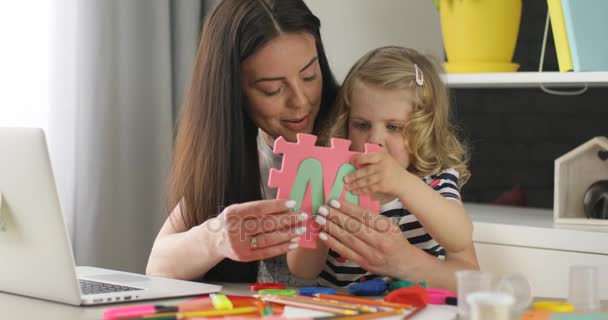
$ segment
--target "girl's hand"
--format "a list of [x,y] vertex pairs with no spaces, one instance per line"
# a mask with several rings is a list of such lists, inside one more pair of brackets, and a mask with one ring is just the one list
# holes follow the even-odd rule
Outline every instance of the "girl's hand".
[[307,219],[307,214],[289,211],[296,206],[294,201],[276,200],[262,200],[227,206],[209,227],[211,232],[222,232],[216,244],[221,252],[228,258],[237,261],[251,261],[263,259],[283,254],[298,247],[297,238],[304,233],[305,228],[297,225]]
[[399,196],[402,187],[405,179],[404,175],[407,174],[406,168],[404,168],[391,156],[385,152],[372,152],[374,153],[364,154],[357,157],[352,162],[358,169],[354,172],[344,177],[346,184],[346,189],[350,191],[354,194],[379,193],[391,195],[395,197]]
[[328,213],[324,217],[320,215],[315,218],[316,222],[320,225],[323,230],[319,237],[327,246],[345,258],[354,262],[366,270],[380,275],[403,279],[407,278],[408,265],[412,263],[408,258],[415,247],[410,244],[399,228],[391,219],[356,206],[347,202],[333,200],[329,203],[333,206],[327,210],[319,210],[320,213]]

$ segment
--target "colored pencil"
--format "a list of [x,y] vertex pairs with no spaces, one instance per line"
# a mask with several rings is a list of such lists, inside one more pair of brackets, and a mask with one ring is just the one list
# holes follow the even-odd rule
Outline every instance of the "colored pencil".
[[259,314],[259,309],[256,307],[243,307],[239,308],[219,310],[195,311],[191,312],[167,313],[161,313],[142,317],[141,319],[165,319],[168,317],[176,317],[173,319],[178,319],[194,317],[202,317],[219,316],[234,315],[255,313]]
[[[211,297],[202,297],[181,303],[176,306],[150,305],[141,305],[113,308],[105,310],[103,316],[104,320],[137,319],[155,316],[155,320],[165,319],[157,315],[163,315],[171,319],[175,319],[177,314],[182,314],[190,312],[218,311],[214,308]],[[249,296],[241,298],[237,297],[232,302],[232,308],[251,307],[258,307],[261,313],[264,307],[262,301]]]
[[398,303],[388,302],[383,301],[357,297],[344,295],[338,295],[318,294],[317,297],[323,299],[335,300],[360,304],[377,306],[393,308],[405,309],[409,309],[413,308],[411,305]]
[[359,313],[353,310],[330,306],[325,305],[318,303],[299,301],[291,300],[285,298],[291,298],[289,297],[270,295],[263,295],[258,298],[266,302],[270,302],[275,303],[291,306],[309,309],[326,312],[343,315],[354,315]]
[[411,319],[417,314],[421,312],[425,309],[426,306],[422,306],[417,308],[412,312],[406,315],[402,320],[406,320]]
[[282,297],[287,300],[288,300],[305,302],[333,307],[336,307],[345,309],[349,309],[364,312],[377,312],[379,308],[371,307],[366,305],[358,304],[347,303],[335,300],[327,299],[323,299],[315,297],[303,296],[293,296],[291,297]]
[[398,308],[400,309],[389,310],[391,311],[386,311],[371,313],[365,313],[351,316],[337,317],[329,318],[332,320],[360,320],[369,319],[380,318],[389,316],[398,315],[403,313],[403,309]]

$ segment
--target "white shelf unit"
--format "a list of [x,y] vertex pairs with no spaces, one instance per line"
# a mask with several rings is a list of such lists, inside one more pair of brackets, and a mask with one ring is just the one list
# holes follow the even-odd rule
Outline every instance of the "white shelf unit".
[[533,296],[556,298],[566,298],[568,293],[569,266],[574,265],[592,265],[597,267],[599,272],[599,294],[601,299],[608,299],[608,226],[572,225],[558,225],[553,222],[553,211],[549,209],[511,207],[469,203],[464,204],[474,223],[473,240],[481,269],[499,275],[514,272],[518,272],[524,275],[530,283]]
[[581,87],[586,84],[591,87],[608,87],[608,72],[513,72],[511,73],[477,73],[445,74],[444,80],[449,88],[465,88],[469,89],[486,88],[529,88],[540,87],[541,83],[548,87]]
[[[474,223],[473,241],[481,269],[498,275],[515,272],[523,274],[530,283],[533,296],[564,299],[568,294],[569,266],[574,265],[588,265],[597,266],[599,273],[599,294],[602,299],[608,299],[608,226],[555,224],[553,209],[544,209],[524,208],[465,203],[466,208]],[[603,88],[608,88],[608,72],[514,72],[510,73],[487,73],[445,74],[443,80],[450,89],[491,89],[539,88],[542,84],[548,88],[581,88],[585,86]]]

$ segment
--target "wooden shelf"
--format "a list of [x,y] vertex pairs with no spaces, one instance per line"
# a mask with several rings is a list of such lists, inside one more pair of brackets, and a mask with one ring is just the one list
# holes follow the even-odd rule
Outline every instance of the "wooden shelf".
[[514,72],[512,73],[476,73],[448,74],[444,76],[444,81],[446,81],[449,88],[467,88],[471,89],[480,88],[530,88],[539,87],[541,82],[548,88],[563,87],[581,87],[587,84],[591,87],[608,87],[608,72],[569,72],[565,73],[557,72]]

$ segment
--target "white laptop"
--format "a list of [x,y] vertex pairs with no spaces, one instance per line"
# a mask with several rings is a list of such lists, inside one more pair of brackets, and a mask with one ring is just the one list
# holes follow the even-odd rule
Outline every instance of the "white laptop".
[[221,286],[192,282],[153,277],[130,273],[90,267],[75,267],[71,246],[59,201],[44,134],[42,129],[0,128],[0,291],[76,305],[102,304],[136,300],[189,296],[221,291]]

